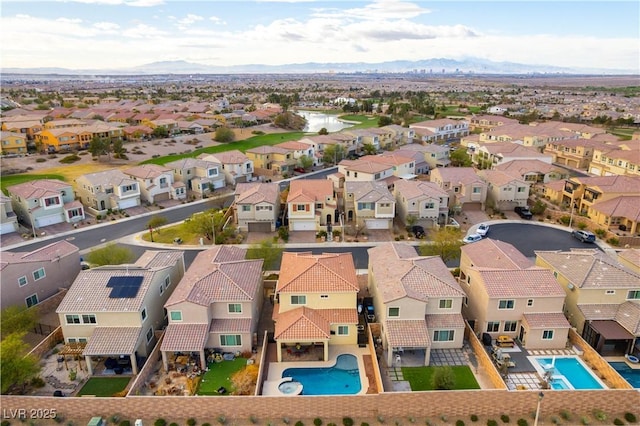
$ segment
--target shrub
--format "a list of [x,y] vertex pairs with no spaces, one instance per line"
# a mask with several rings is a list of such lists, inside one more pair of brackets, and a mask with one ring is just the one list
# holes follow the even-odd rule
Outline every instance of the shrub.
[[619,239],[615,237],[612,237],[606,240],[607,242],[608,243],[613,246],[619,246]]
[[568,225],[571,220],[571,217],[568,215],[563,215],[558,219],[562,224],[567,225]]
[[560,416],[565,420],[570,420],[571,418],[571,413],[567,410],[561,410],[560,412]]
[[97,220],[101,220],[102,219],[102,215],[98,214],[96,217]]
[[450,390],[454,388],[455,384],[455,378],[453,372],[451,368],[447,366],[443,366],[441,367],[437,367],[433,375],[433,388],[440,390]]
[[465,426],[465,422],[462,420],[457,420],[455,424],[457,426]]
[[599,238],[603,238],[606,234],[608,232],[604,229],[600,228],[596,229],[595,228],[594,232]]
[[487,421],[487,426],[498,426],[498,424],[496,420],[490,419],[488,420]]
[[520,418],[519,420],[518,418],[517,425],[520,426],[528,426],[528,421],[526,419],[522,418]]
[[130,426],[131,424],[132,423],[128,420],[124,420],[119,423],[119,426]]
[[1,422],[1,426],[10,426],[11,424],[8,420],[4,420]]
[[630,412],[626,412],[624,415],[625,420],[630,423],[636,423],[637,421],[636,415]]
[[187,425],[190,426],[195,426],[197,423],[195,418],[190,418],[188,419],[187,420]]
[[295,424],[295,426],[304,426],[304,423],[303,422],[299,420],[299,422],[298,420]]
[[508,415],[504,414],[500,416],[502,422],[505,423],[509,423],[510,421],[510,417]]
[[173,422],[168,425],[170,426],[179,426],[177,423]]
[[584,416],[581,419],[581,424],[586,426],[590,424],[590,421],[588,417]]
[[473,422],[477,422],[479,418],[478,417],[477,415],[473,414],[470,417],[471,421]]
[[362,422],[360,426],[370,426],[369,423],[365,422]]
[[321,426],[322,424],[322,419],[318,418],[314,418],[313,422],[315,426]]
[[159,418],[155,420],[154,425],[155,426],[165,426],[167,425],[167,421],[163,418]]
[[377,419],[379,423],[384,423],[385,421],[384,417],[380,415],[379,416],[378,414]]
[[66,164],[70,164],[80,160],[81,159],[78,155],[74,154],[67,156],[59,160],[60,163]]
[[344,417],[342,420],[343,425],[346,426],[353,426],[354,422],[352,418],[348,417]]
[[36,388],[41,388],[45,386],[45,382],[41,377],[37,376],[37,377],[32,378],[31,383],[32,386]]
[[579,222],[578,224],[577,222],[577,227],[581,230],[583,230],[587,228],[587,224],[583,222]]
[[614,425],[621,426],[625,424],[626,423],[622,420],[618,418],[615,418],[613,422]]
[[253,424],[255,424],[259,421],[258,420],[254,415],[250,415],[249,417],[249,421]]
[[41,163],[46,162],[46,159],[41,157],[39,159],[38,157],[35,161],[37,162],[35,163]]
[[281,239],[285,242],[288,242],[289,236],[289,229],[284,226],[280,226],[282,227],[278,228],[278,234],[280,238]]
[[284,424],[288,424],[290,423],[290,419],[286,417],[285,416],[282,420]]
[[554,416],[551,417],[551,422],[554,424],[558,425],[561,424],[560,419],[558,417]]
[[225,424],[227,420],[225,416],[223,415],[219,415],[217,419],[218,423],[222,425],[224,425]]

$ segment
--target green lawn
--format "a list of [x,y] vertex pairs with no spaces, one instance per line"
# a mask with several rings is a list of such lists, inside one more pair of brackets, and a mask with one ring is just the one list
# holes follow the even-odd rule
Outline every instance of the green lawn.
[[67,180],[62,175],[54,174],[18,174],[14,175],[9,175],[3,176],[0,180],[0,187],[2,191],[6,196],[7,193],[6,188],[13,185],[19,184],[30,181],[42,179],[58,179],[63,181]]
[[131,378],[129,377],[91,377],[78,393],[77,396],[90,395],[94,395],[98,397],[110,397],[126,388]]
[[234,373],[243,369],[247,364],[247,358],[239,357],[231,361],[224,361],[217,363],[211,363],[208,365],[209,371],[206,371],[200,383],[197,395],[218,395],[217,390],[221,387],[225,387],[227,390],[227,394],[233,393],[233,387],[230,378]]
[[[437,367],[402,367],[402,371],[404,379],[409,381],[412,391],[420,391],[433,390],[432,381],[433,373]],[[481,389],[475,378],[471,370],[468,366],[451,366],[455,379],[454,390],[475,389]]]

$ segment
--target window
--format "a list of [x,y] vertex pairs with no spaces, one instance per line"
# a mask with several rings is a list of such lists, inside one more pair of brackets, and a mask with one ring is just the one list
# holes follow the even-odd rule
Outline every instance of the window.
[[306,209],[306,205],[302,204],[300,204],[293,206],[295,207],[294,210],[297,211],[305,211]]
[[316,209],[322,209],[322,205],[323,207],[322,203],[316,203],[315,206]]
[[329,297],[329,295],[327,294],[324,294],[320,295],[320,298],[323,299],[328,299]]
[[472,192],[475,194],[481,193],[481,188],[479,187],[474,187]]
[[615,295],[615,290],[606,290],[605,294],[608,295]]
[[434,330],[434,335],[433,340],[436,341],[453,341],[454,339],[454,330],[436,330],[435,332]]
[[242,305],[239,303],[231,303],[229,304],[228,305],[228,312],[231,313],[242,313]]
[[66,318],[66,323],[69,324],[80,324],[80,319],[79,315],[72,314],[68,314],[64,317]]
[[60,204],[60,201],[58,197],[52,197],[44,199],[44,203],[46,207],[58,205]]
[[374,176],[374,178],[375,180],[379,180],[380,178],[380,173],[376,173]]
[[553,330],[544,330],[542,335],[542,339],[545,340],[552,340],[553,338]]
[[426,203],[425,204],[425,209],[433,209],[435,206],[436,205],[432,202],[428,202]]
[[221,346],[240,346],[241,344],[241,335],[221,335],[220,338]]
[[342,325],[340,326],[338,326],[337,334],[340,335],[345,335],[343,336],[349,335],[349,330],[348,326]]
[[370,203],[362,202],[363,203],[358,203],[358,210],[374,210],[374,203]]
[[514,309],[515,301],[513,300],[500,300],[499,303],[498,309]]
[[21,287],[27,284],[27,277],[25,276],[23,276],[19,278],[18,281],[19,286]]
[[46,275],[44,269],[45,268],[39,268],[39,269],[33,272],[33,277],[35,281],[36,281],[45,277]]
[[153,328],[154,327],[150,328],[146,334],[146,339],[147,343],[150,343],[153,338]]
[[85,324],[95,324],[97,323],[96,316],[93,314],[83,314],[82,317],[82,323]]
[[170,317],[171,321],[182,321],[182,312],[180,311],[171,311],[170,313]]
[[452,299],[441,299],[439,302],[439,308],[442,309],[451,309],[452,307]]
[[304,295],[292,295],[291,298],[291,304],[294,305],[302,305],[306,304],[306,296]]
[[526,189],[526,187],[518,187],[517,190],[518,193],[524,193]]
[[38,304],[38,299],[36,294],[33,294],[25,299],[26,305],[28,307],[34,306],[34,305]]
[[388,310],[388,316],[391,317],[399,317],[399,307],[389,307]]
[[159,287],[160,293],[161,296],[164,292],[164,285],[162,284],[161,283]]
[[534,302],[534,300],[532,299],[528,299],[527,302],[527,306],[529,307],[533,306]]
[[505,321],[503,330],[506,332],[512,332],[516,331],[517,323],[517,321]]
[[249,205],[242,205],[242,210],[243,212],[247,212],[251,211],[251,206]]
[[630,290],[627,295],[627,299],[640,299],[640,290]]
[[218,169],[216,168],[212,169],[209,169],[208,171],[208,175],[211,176],[217,176],[218,174]]
[[498,322],[488,322],[487,325],[487,332],[498,332],[500,323]]
[[141,310],[141,315],[142,321],[145,321],[147,317],[147,313],[146,308],[143,308],[142,312]]
[[168,288],[171,284],[171,279],[170,275],[167,275],[165,278],[164,284],[165,282],[165,287]]

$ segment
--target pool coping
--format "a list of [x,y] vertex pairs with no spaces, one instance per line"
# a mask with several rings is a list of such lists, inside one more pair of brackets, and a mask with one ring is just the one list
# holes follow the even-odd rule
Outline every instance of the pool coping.
[[[606,390],[610,389],[592,370],[578,355],[536,355],[527,357],[534,368],[540,377],[544,379],[545,370],[541,363],[537,362],[537,358],[553,358],[557,359],[564,358],[571,358],[576,359],[589,374],[595,379],[597,383],[601,385],[603,389],[576,389],[573,385],[570,379],[562,374],[555,374],[551,377],[557,376],[561,377],[570,387],[570,390],[574,391],[587,390]],[[563,390],[561,389],[549,389],[552,390]]]

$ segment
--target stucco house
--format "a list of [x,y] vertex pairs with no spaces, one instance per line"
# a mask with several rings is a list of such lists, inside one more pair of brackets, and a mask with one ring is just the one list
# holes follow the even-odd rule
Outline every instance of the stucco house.
[[427,164],[429,169],[433,169],[437,167],[447,167],[451,164],[450,157],[450,148],[448,147],[435,144],[425,144],[413,143],[402,147],[402,151],[412,151],[420,153],[423,157],[423,161]]
[[239,183],[236,185],[234,202],[232,206],[234,213],[235,223],[239,231],[252,232],[274,232],[276,229],[276,224],[280,216],[280,209],[281,205],[280,194],[280,187],[278,183],[271,183],[251,182],[249,183]]
[[438,142],[443,143],[459,139],[469,134],[469,123],[465,120],[454,120],[446,118],[448,119],[441,119],[431,120],[410,124],[409,128],[414,130],[417,138],[424,142]]
[[105,215],[109,209],[117,209],[122,210],[140,205],[140,186],[134,179],[126,175],[119,169],[112,169],[99,172],[82,175],[76,179],[76,193],[78,197],[89,211],[96,215]]
[[171,168],[152,164],[145,164],[125,169],[124,168],[123,173],[138,182],[140,190],[140,196],[142,201],[151,204],[172,199],[179,200],[183,200],[187,198],[186,185],[181,182],[175,186],[173,171]]
[[396,201],[396,209],[398,218],[406,225],[409,216],[414,216],[417,220],[417,224],[430,228],[434,228],[440,225],[445,225],[448,223],[449,209],[449,194],[435,183],[415,180],[399,180],[395,184],[393,193]]
[[184,353],[199,353],[200,368],[205,368],[207,364],[206,351],[227,352],[250,352],[254,344],[262,301],[262,259],[246,260],[246,249],[229,246],[216,246],[199,253],[176,287],[164,306],[168,314],[169,322],[160,349],[165,370],[168,370],[173,355],[177,352]]
[[183,183],[186,187],[187,194],[191,193],[197,197],[201,198],[210,194],[217,189],[225,188],[226,183],[221,163],[192,158],[184,158],[172,162],[166,163],[165,166],[171,168],[173,172],[174,181]]
[[288,211],[289,229],[292,231],[318,231],[337,222],[337,202],[332,182],[328,180],[294,180],[290,182],[290,187],[286,202]]
[[455,210],[484,210],[487,196],[487,184],[480,178],[472,167],[448,167],[444,168],[437,168],[431,171],[430,177],[430,181],[435,183],[449,194],[449,208]]
[[8,234],[19,230],[19,224],[18,226],[17,216],[13,210],[11,198],[6,196],[2,193],[0,193],[0,235]]
[[384,183],[380,182],[346,182],[344,186],[344,210],[347,222],[355,222],[358,226],[368,229],[392,229],[395,215],[395,199]]
[[222,164],[222,171],[225,176],[227,184],[234,185],[239,182],[247,182],[251,181],[253,175],[254,169],[253,161],[248,158],[245,154],[238,150],[233,150],[212,154],[201,154],[196,158],[217,163]]
[[501,171],[495,170],[479,170],[477,173],[479,177],[485,181],[487,185],[487,203],[491,204],[500,210],[510,211],[517,206],[527,206],[531,184],[521,179]]
[[22,155],[27,154],[27,139],[25,135],[21,133],[16,132],[12,132],[0,131],[0,154],[5,155],[13,154]]
[[532,184],[541,183],[548,183],[552,181],[567,178],[569,175],[568,171],[536,159],[531,160],[513,160],[493,166],[493,170],[502,171]]

